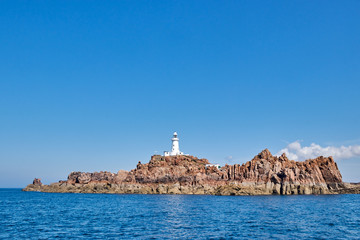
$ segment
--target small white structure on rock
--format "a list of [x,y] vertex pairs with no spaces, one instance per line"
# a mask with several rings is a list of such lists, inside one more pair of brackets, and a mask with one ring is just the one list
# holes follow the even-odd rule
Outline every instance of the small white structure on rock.
[[188,155],[186,154],[185,154],[179,150],[179,140],[177,136],[178,136],[176,131],[175,133],[174,131],[173,138],[171,139],[172,141],[172,148],[171,152],[164,151],[164,156],[171,156],[184,155]]
[[205,169],[206,169],[210,167],[214,167],[219,169],[222,167],[218,164],[207,164],[205,165]]

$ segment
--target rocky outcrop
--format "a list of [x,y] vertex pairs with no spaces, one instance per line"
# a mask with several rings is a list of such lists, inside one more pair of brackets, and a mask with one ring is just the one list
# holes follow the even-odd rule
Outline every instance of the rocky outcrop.
[[42,186],[43,185],[41,181],[41,179],[37,178],[36,177],[33,181],[33,185],[38,186]]
[[[135,169],[128,172],[121,170],[117,173],[103,172],[88,173],[80,172],[71,172],[66,181],[62,181],[48,185],[41,185],[33,183],[27,186],[24,191],[64,192],[103,193],[133,193],[156,194],[205,194],[228,195],[249,195],[280,194],[284,195],[297,194],[324,194],[345,193],[351,187],[342,182],[342,177],[336,163],[332,157],[320,157],[302,162],[291,161],[284,154],[279,157],[272,155],[269,150],[265,149],[250,161],[243,164],[226,165],[219,169],[214,166],[206,166],[210,162],[206,159],[201,159],[191,156],[170,156],[166,157],[157,155],[151,157],[150,162],[143,164],[139,162]],[[351,191],[355,193],[357,188],[353,187]]]

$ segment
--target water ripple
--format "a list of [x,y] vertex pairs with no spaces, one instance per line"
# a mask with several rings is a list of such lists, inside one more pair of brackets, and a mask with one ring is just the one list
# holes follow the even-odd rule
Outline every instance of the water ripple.
[[118,195],[96,194],[53,194],[33,192],[22,192],[18,189],[0,189],[0,239],[47,239],[51,238],[62,239],[180,239],[307,239],[360,239],[360,195],[284,196],[206,196],[184,195]]

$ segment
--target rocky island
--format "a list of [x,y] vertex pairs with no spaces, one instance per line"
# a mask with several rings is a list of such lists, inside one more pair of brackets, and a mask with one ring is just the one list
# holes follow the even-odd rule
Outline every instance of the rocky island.
[[360,193],[360,185],[343,183],[341,174],[333,157],[320,157],[301,162],[289,160],[285,154],[278,156],[273,156],[267,148],[244,164],[226,165],[222,167],[211,165],[207,159],[200,159],[192,156],[184,155],[166,156],[154,155],[148,163],[143,164],[139,162],[134,170],[128,171],[121,170],[117,173],[105,172],[96,172],[92,173],[78,172],[71,172],[66,181],[61,181],[44,186],[39,179],[35,179],[32,183],[22,190],[27,191],[85,193],[107,193],[130,194],[198,194],[221,195],[266,195],[319,194]]

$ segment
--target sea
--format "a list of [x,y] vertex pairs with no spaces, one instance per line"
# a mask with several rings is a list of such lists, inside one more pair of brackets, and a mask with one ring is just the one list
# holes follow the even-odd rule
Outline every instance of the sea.
[[24,192],[19,189],[0,189],[0,239],[360,239],[360,195],[304,195],[282,196],[220,196],[198,195],[137,195],[115,194],[87,194]]

